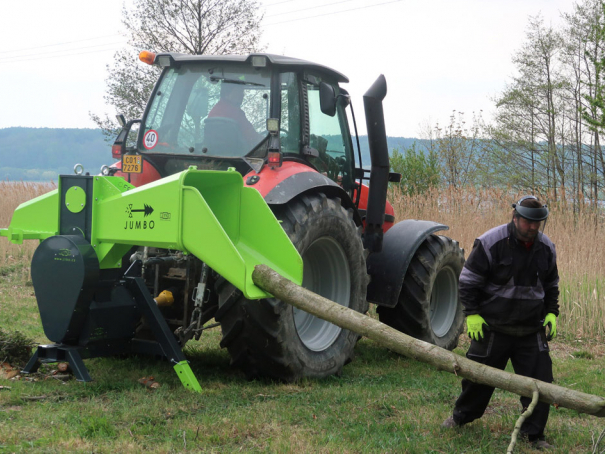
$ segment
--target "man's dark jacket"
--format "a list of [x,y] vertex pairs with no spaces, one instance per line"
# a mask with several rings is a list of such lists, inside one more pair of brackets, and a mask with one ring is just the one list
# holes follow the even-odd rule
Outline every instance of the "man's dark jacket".
[[460,296],[466,315],[479,314],[484,318],[490,329],[515,336],[524,336],[542,329],[544,317],[549,313],[558,314],[559,277],[556,262],[556,253],[554,243],[545,235],[539,232],[532,246],[528,249],[515,236],[513,222],[491,229],[475,240],[473,249],[466,262],[460,277]]

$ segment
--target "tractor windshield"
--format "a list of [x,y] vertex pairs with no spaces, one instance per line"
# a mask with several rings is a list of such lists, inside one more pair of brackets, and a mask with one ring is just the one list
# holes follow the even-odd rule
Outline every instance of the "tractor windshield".
[[206,62],[197,64],[189,64],[167,70],[154,94],[148,111],[143,121],[142,132],[139,136],[139,151],[147,153],[202,155],[212,157],[242,157],[250,154],[267,137],[266,121],[270,114],[270,91],[271,71],[265,68],[255,68],[248,65]]

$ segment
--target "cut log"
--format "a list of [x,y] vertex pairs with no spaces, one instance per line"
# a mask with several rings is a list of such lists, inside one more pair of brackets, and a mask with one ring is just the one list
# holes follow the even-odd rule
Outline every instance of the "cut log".
[[149,377],[144,377],[138,380],[138,382],[150,389],[153,390],[158,388],[161,386],[159,382],[156,382],[153,376]]
[[252,279],[256,285],[283,301],[322,319],[371,339],[395,352],[416,360],[430,364],[441,370],[445,370],[478,383],[506,390],[519,395],[531,398],[536,389],[539,393],[539,400],[546,403],[567,408],[598,417],[605,417],[605,398],[580,392],[534,379],[510,373],[483,365],[429,343],[410,337],[376,320],[324,298],[293,283],[265,265],[258,265],[253,272]]

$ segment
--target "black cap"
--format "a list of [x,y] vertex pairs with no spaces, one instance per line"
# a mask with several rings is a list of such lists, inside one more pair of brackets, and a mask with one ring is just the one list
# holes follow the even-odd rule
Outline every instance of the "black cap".
[[537,208],[521,206],[521,202],[530,199],[538,200],[535,196],[529,195],[521,198],[517,203],[513,203],[512,206],[518,214],[522,217],[527,219],[531,221],[541,221],[547,219],[549,212],[547,205]]

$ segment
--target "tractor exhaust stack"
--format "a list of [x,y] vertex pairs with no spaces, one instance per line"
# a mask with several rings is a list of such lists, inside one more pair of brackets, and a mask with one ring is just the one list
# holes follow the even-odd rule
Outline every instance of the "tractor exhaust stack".
[[386,95],[387,89],[385,77],[381,74],[379,77],[363,96],[368,137],[371,160],[371,169],[365,231],[363,235],[364,245],[370,252],[380,252],[382,248],[383,227],[390,168],[382,102]]

